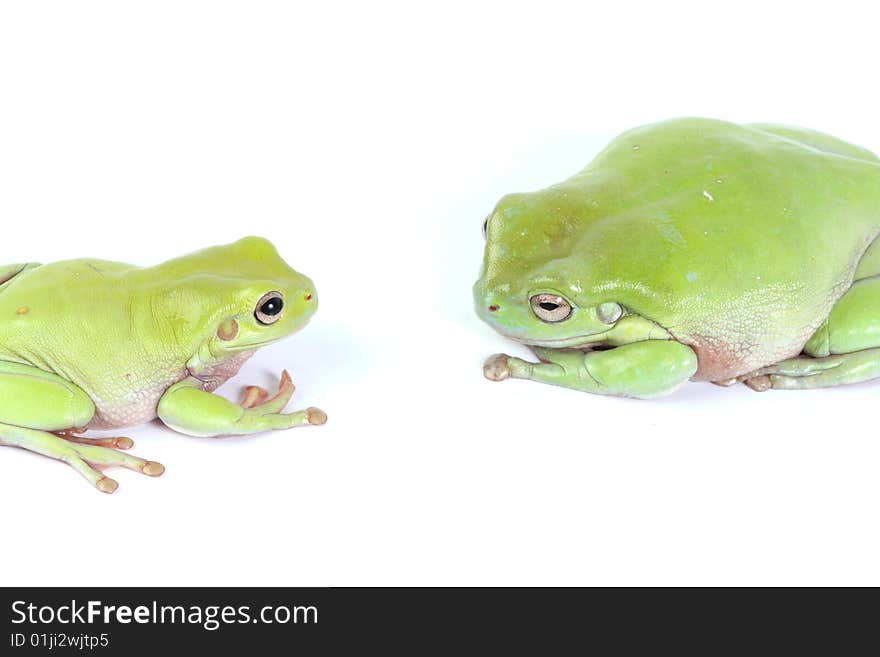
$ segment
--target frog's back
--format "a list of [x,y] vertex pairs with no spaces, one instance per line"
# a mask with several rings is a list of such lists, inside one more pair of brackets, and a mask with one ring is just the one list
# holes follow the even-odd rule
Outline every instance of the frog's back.
[[0,360],[23,363],[54,373],[77,385],[94,399],[97,409],[94,427],[120,426],[152,419],[158,394],[183,376],[183,358],[172,351],[173,345],[148,338],[155,321],[149,317],[149,299],[139,293],[132,279],[140,269],[130,265],[90,259],[65,261],[29,268],[8,279],[0,288]]
[[[562,183],[541,192],[544,207],[559,207],[558,221],[570,223],[564,267],[577,272],[595,300],[614,300],[665,326],[676,338],[695,347],[701,360],[697,379],[727,378],[796,354],[851,283],[860,258],[880,232],[880,161],[868,151],[820,133],[774,125],[742,126],[706,119],[680,119],[629,131],[612,142],[585,170]],[[577,221],[570,220],[571,207],[578,207]]]
[[44,294],[47,289],[57,290],[52,296],[61,296],[62,292],[66,291],[75,296],[83,294],[83,290],[96,287],[104,287],[105,282],[109,282],[109,287],[116,287],[111,278],[138,269],[132,265],[92,259],[78,259],[55,262],[50,264],[26,263],[0,265],[0,308],[4,308],[21,294]]
[[[135,267],[121,263],[81,259],[36,266],[26,266],[0,286],[0,358],[33,364],[58,373],[55,364],[46,360],[56,354],[61,361],[65,347],[83,348],[88,344],[94,344],[94,349],[107,348],[118,332],[113,327],[128,323],[129,295],[124,275]],[[7,268],[11,272],[20,265]]]
[[803,128],[781,124],[765,123],[752,123],[744,127],[764,132],[768,134],[792,140],[826,153],[859,159],[871,162],[880,162],[880,158],[870,150],[821,132]]

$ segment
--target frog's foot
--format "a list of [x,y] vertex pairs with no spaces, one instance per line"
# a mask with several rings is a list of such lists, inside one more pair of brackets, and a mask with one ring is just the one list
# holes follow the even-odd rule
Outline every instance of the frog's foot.
[[105,446],[71,441],[49,432],[8,425],[0,424],[0,444],[15,446],[63,461],[72,467],[101,492],[112,493],[119,487],[117,482],[103,474],[101,468],[111,466],[121,466],[151,476],[160,476],[164,471],[164,466],[157,462],[145,460]]
[[87,445],[100,446],[115,449],[126,450],[133,447],[134,443],[131,438],[122,436],[95,438],[87,438],[80,435],[86,429],[73,429],[69,430],[52,432],[56,435],[70,442]]
[[804,356],[786,360],[738,378],[752,389],[760,392],[772,389],[801,389],[827,387],[862,382],[880,377],[880,348],[875,348],[817,358]]
[[256,386],[246,388],[241,404],[235,404],[203,390],[198,379],[187,379],[171,387],[160,400],[158,408],[159,417],[167,425],[178,432],[196,436],[247,435],[275,429],[284,429],[305,425],[322,425],[328,420],[326,414],[318,408],[311,407],[304,410],[290,413],[282,412],[291,399],[295,389],[288,372],[284,371],[281,376],[277,393],[270,397],[268,392]]
[[[283,370],[281,376],[278,390],[274,396],[270,397],[268,392],[261,388],[254,386],[249,386],[246,390],[241,406],[249,411],[264,415],[277,415],[281,413],[294,395],[295,387],[287,370]],[[326,423],[327,417],[325,413],[319,409],[312,407],[305,410],[287,416],[295,418],[293,427],[301,424],[320,425]]]

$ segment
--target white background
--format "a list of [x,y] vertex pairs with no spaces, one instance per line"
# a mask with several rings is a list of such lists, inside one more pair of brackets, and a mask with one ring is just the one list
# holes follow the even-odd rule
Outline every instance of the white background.
[[331,416],[327,426],[222,440],[184,438],[157,424],[131,428],[136,454],[162,461],[168,472],[159,480],[115,470],[121,488],[112,497],[98,493],[63,464],[10,448],[0,448],[1,585],[812,584],[880,584],[880,447],[875,420],[880,384],[807,392],[754,392],[693,383],[664,400],[645,402],[604,398],[528,382],[483,380],[480,362],[493,352],[526,353],[482,325],[472,312],[470,291],[482,254],[481,222],[501,194],[544,187],[577,171],[615,134],[635,125],[681,115],[800,124],[880,150],[880,101],[876,20],[839,1],[815,11],[806,3],[556,3],[304,3],[148,2],[4,3],[0,15],[0,263],[90,256],[147,264],[253,233],[271,238],[291,264],[317,281],[321,311],[302,333],[260,352],[222,392],[235,397],[247,382],[270,386],[281,368],[290,368],[299,387],[292,407],[320,406]]

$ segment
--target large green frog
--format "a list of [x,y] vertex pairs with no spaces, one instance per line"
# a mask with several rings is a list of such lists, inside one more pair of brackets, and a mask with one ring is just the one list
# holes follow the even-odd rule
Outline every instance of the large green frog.
[[581,172],[545,190],[504,196],[484,224],[486,243],[482,273],[474,289],[477,314],[501,333],[533,348],[540,362],[534,363],[500,354],[488,358],[483,371],[489,379],[522,378],[598,393],[642,398],[668,393],[689,379],[728,384],[741,380],[756,390],[832,386],[880,377],[880,160],[867,150],[815,131],[776,125],[738,125],[716,120],[685,118],[637,128],[620,135]]
[[113,493],[118,484],[100,471],[105,466],[121,466],[153,476],[163,474],[163,465],[118,451],[133,446],[128,437],[86,438],[79,435],[88,429],[114,429],[158,418],[181,433],[198,436],[245,434],[326,422],[326,415],[315,407],[291,413],[283,412],[295,389],[286,371],[274,396],[254,385],[247,388],[240,405],[213,394],[258,348],[284,338],[305,325],[318,307],[313,282],[287,265],[270,242],[253,236],[228,245],[209,248],[148,268],[91,259],[69,260],[45,265],[23,264],[0,267],[0,444],[19,447],[64,461],[102,492]]

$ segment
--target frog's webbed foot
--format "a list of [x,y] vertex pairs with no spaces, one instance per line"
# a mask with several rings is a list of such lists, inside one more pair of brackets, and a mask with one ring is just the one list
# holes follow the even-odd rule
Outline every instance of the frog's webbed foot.
[[89,439],[77,437],[73,440],[71,432],[63,432],[63,437],[50,432],[0,424],[0,444],[15,446],[65,462],[99,490],[106,493],[113,493],[119,487],[117,482],[103,474],[102,468],[114,466],[124,467],[151,476],[160,476],[164,471],[162,464],[120,452],[117,448],[113,448],[103,445],[118,443],[123,438]]

